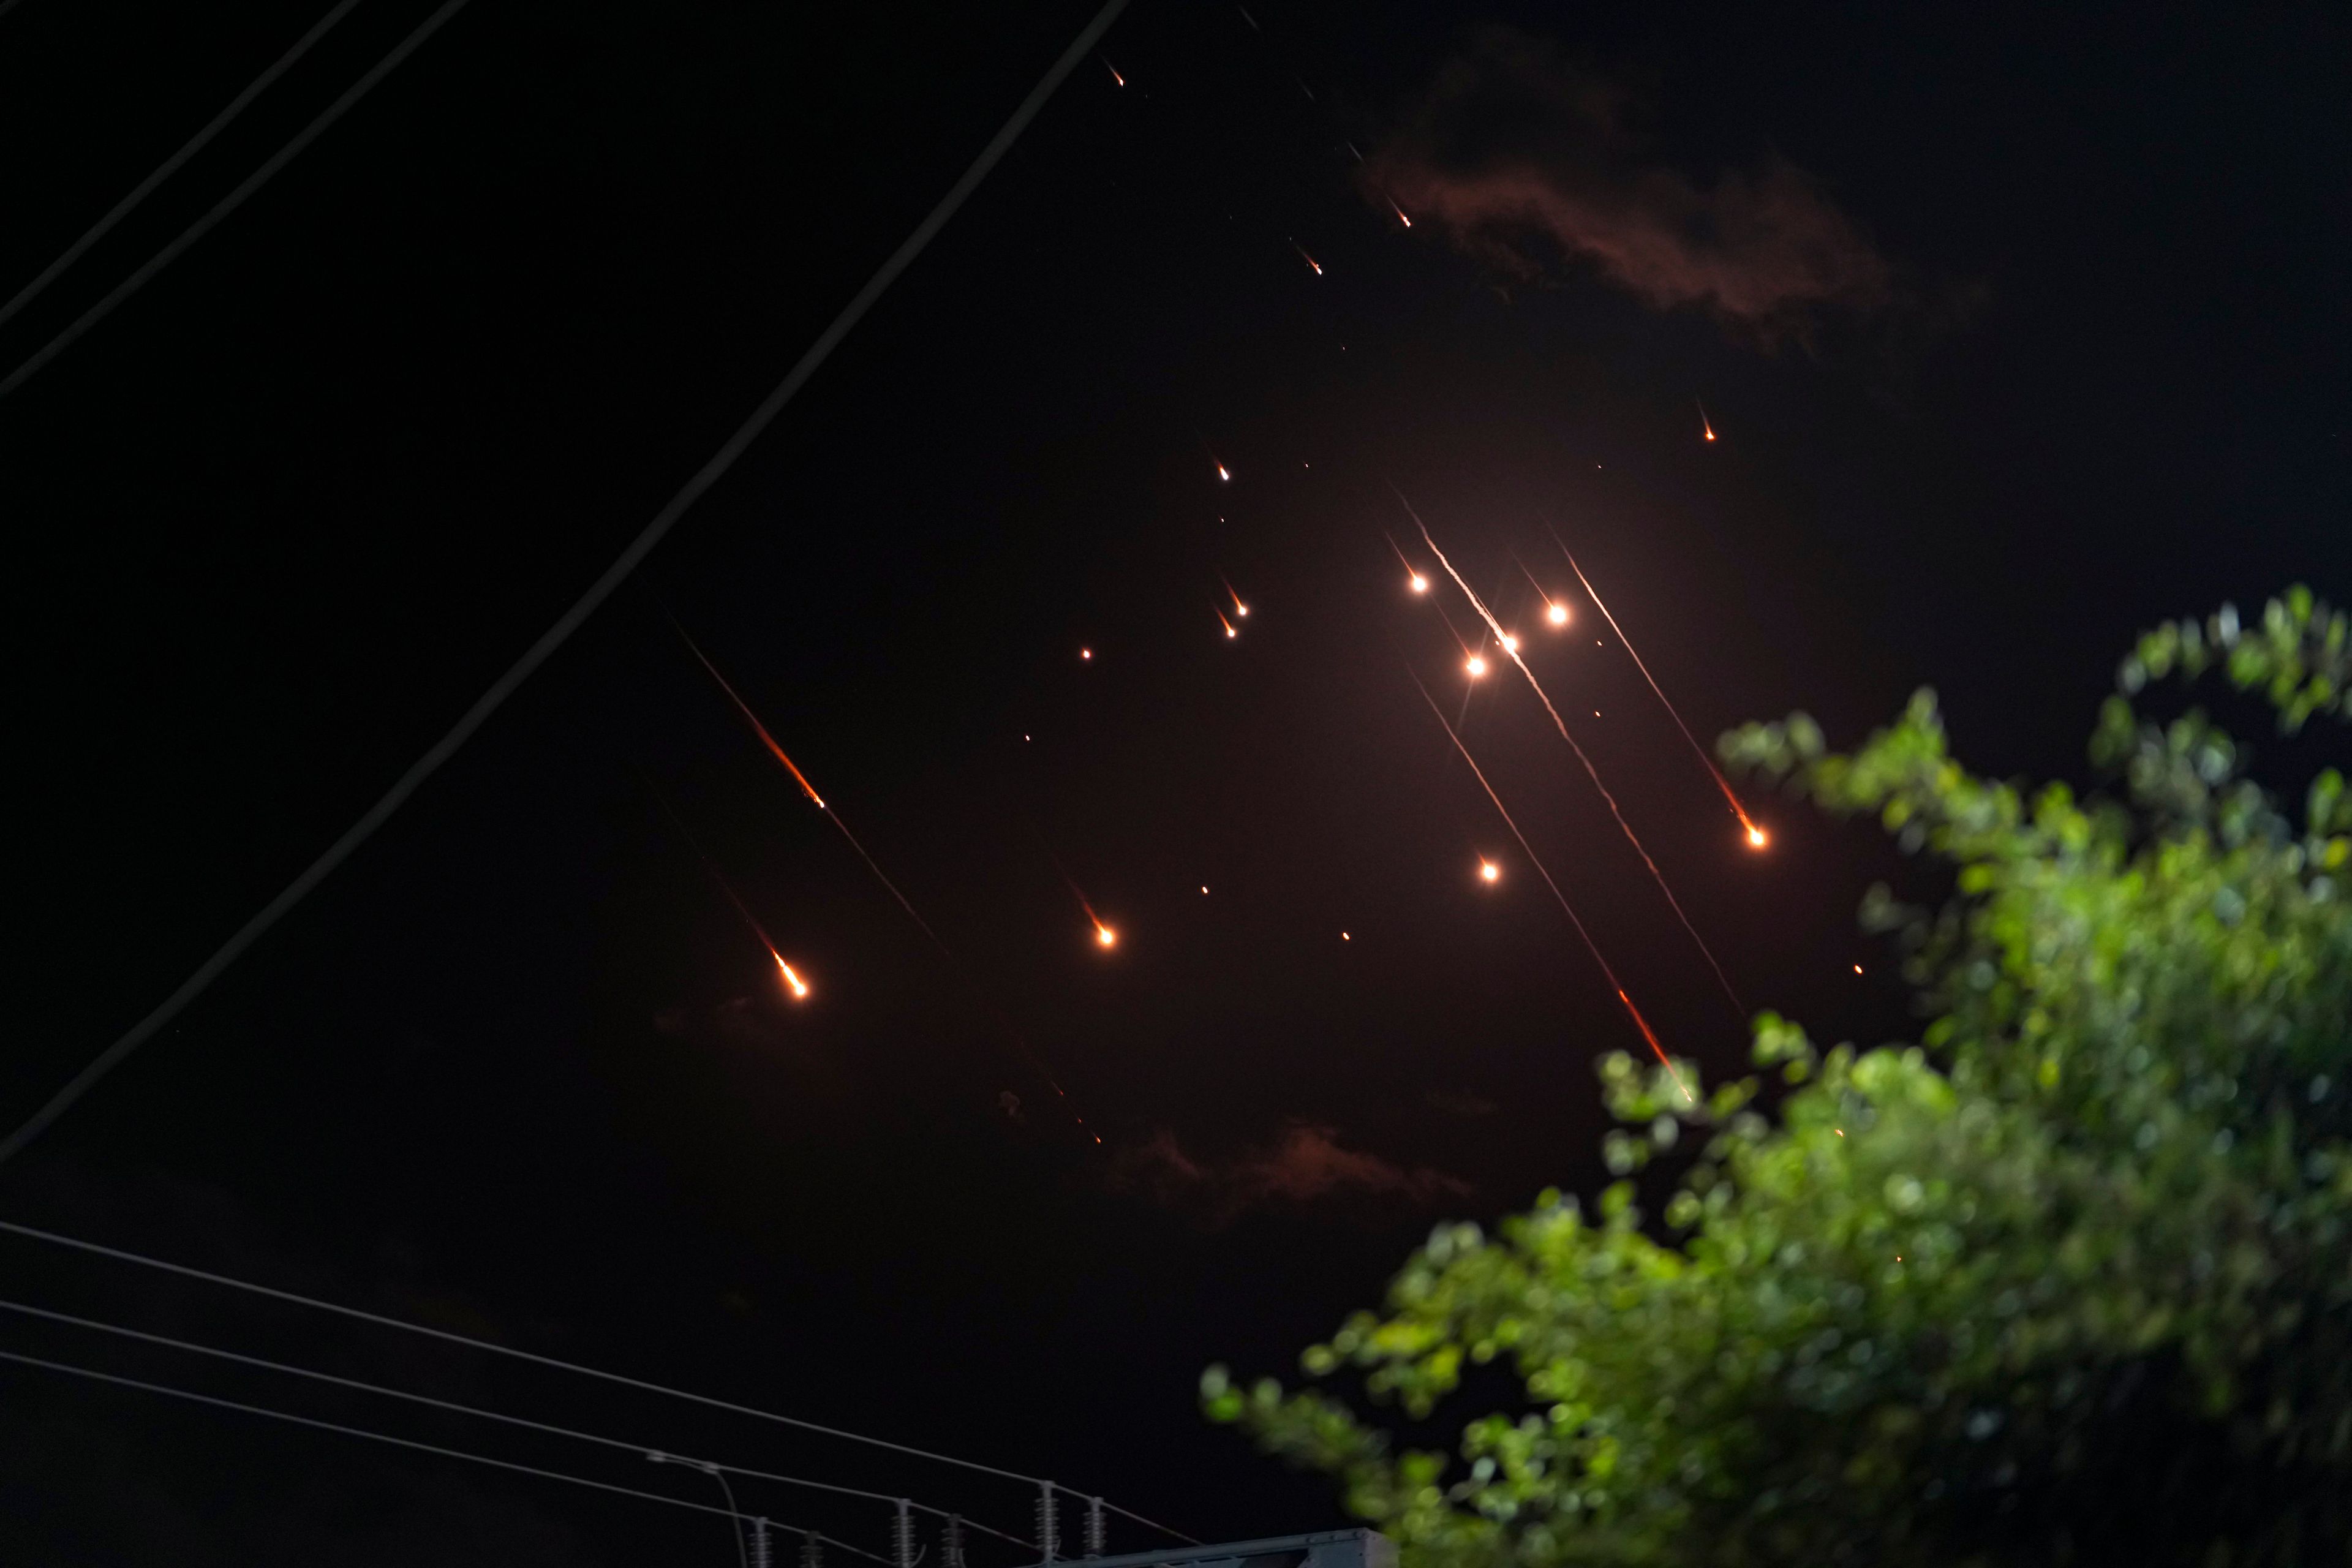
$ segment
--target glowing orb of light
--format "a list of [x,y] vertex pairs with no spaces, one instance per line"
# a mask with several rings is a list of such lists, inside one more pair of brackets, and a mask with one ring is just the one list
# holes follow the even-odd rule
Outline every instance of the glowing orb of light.
[[1105,948],[1109,948],[1115,945],[1118,939],[1114,930],[1106,925],[1097,924],[1097,940],[1099,945]]
[[1768,836],[1760,826],[1750,825],[1747,830],[1747,841],[1752,848],[1761,849],[1768,844]]
[[779,956],[777,961],[782,976],[794,1000],[805,999],[810,994],[810,989],[787,963]]
[[1486,662],[1481,656],[1472,655],[1465,663],[1465,670],[1472,679],[1482,678],[1487,669]]
[[1479,866],[1479,875],[1482,880],[1490,883],[1496,882],[1499,879],[1499,868],[1495,863],[1482,859]]
[[1230,481],[1231,476],[1229,471],[1223,465],[1220,464],[1217,468],[1218,476],[1221,481]]
[[1518,642],[1515,636],[1507,633],[1502,635],[1500,641],[1502,647],[1507,653],[1516,653],[1518,648]]
[[1236,616],[1240,617],[1246,617],[1250,612],[1247,605],[1236,602]]
[[1547,617],[1550,624],[1556,626],[1562,626],[1568,624],[1570,617],[1569,609],[1564,604],[1553,603],[1548,607]]
[[1080,651],[1081,661],[1090,661],[1092,658],[1092,651],[1090,647],[1082,647]]
[[1409,578],[1409,586],[1411,591],[1416,594],[1425,593],[1429,585],[1428,581],[1423,575],[1414,572]]

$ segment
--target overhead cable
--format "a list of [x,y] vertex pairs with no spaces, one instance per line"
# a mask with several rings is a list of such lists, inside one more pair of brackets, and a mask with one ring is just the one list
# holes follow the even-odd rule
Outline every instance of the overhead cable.
[[[346,1425],[307,1416],[1,1349],[0,1360],[187,1401],[451,1458],[709,1514],[732,1517],[727,1510],[669,1496]],[[778,1527],[819,1541],[886,1565],[889,1560],[813,1531]]]
[[[0,1163],[13,1157],[54,1122],[98,1081],[173,1019],[263,934],[367,840],[626,579],[691,506],[730,468],[900,274],[912,263],[1007,151],[1063,79],[1088,53],[1128,1],[1108,0],[950,191],[824,330],[772,392],[589,587],[389,790],[296,879],[250,919],[171,994],[89,1064],[0,1144]],[[449,0],[426,26],[435,26],[466,1]],[[0,391],[5,394],[26,372],[21,369]]]
[[[142,202],[157,187],[189,161],[359,4],[361,0],[341,0],[179,149],[171,155],[0,309],[0,325],[4,325]],[[16,1],[0,0],[0,15]]]
[[12,393],[215,226],[312,142],[467,4],[468,0],[447,0],[282,147],[197,220],[0,381],[0,397]]
[[[1051,1480],[709,1396],[1,1219],[0,1232],[235,1289],[557,1370],[824,1436],[1028,1484],[1070,1490]],[[1121,1514],[1188,1543],[1198,1544],[1193,1539],[1121,1509]],[[736,1473],[783,1481],[792,1479],[737,1468]]]

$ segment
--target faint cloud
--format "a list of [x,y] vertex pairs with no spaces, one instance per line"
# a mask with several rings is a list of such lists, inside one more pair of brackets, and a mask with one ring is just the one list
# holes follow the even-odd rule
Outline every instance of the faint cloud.
[[1114,1182],[1124,1188],[1144,1192],[1169,1206],[1197,1211],[1213,1224],[1224,1224],[1247,1210],[1274,1206],[1299,1206],[1348,1198],[1376,1198],[1419,1206],[1471,1194],[1472,1187],[1459,1178],[1425,1167],[1405,1167],[1374,1154],[1343,1146],[1335,1129],[1300,1121],[1286,1127],[1274,1142],[1223,1161],[1187,1153],[1173,1131],[1162,1129],[1143,1143],[1124,1151],[1114,1165]]
[[1446,1114],[1465,1119],[1480,1119],[1496,1114],[1500,1109],[1495,1102],[1471,1093],[1451,1090],[1433,1089],[1425,1092],[1423,1099],[1431,1107]]
[[1667,163],[1631,123],[1635,97],[1621,85],[1570,63],[1554,46],[1507,27],[1480,28],[1361,172],[1368,195],[1443,226],[1460,247],[1526,281],[1546,270],[1525,243],[1539,237],[1655,309],[1698,308],[1769,344],[1788,336],[1805,341],[1824,308],[1874,311],[1894,298],[1889,265],[1811,176],[1775,156],[1748,171],[1727,170],[1704,186]]

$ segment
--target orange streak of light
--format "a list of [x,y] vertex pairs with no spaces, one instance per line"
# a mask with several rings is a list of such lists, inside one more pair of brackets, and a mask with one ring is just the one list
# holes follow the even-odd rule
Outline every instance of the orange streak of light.
[[[1727,999],[1744,1017],[1746,1010],[1720,964],[1692,923],[1653,858],[1648,854],[1587,754],[1574,738],[1547,694],[1517,651],[1507,644],[1506,653],[1526,679],[1608,806],[1624,837],[1637,852],[1657,887],[1713,972]],[[1498,639],[1506,638],[1498,621],[1436,545],[1425,526],[1399,491],[1399,497],[1441,564]]]
[[788,963],[778,954],[774,957],[784,979],[795,1000],[806,999],[811,990]]
[[679,627],[679,636],[735,706],[772,755],[783,765],[819,809],[828,809],[824,801],[740,697],[694,642]]
[[1213,608],[1228,639],[1237,638],[1237,630],[1224,616],[1222,610]]
[[1401,207],[1391,201],[1391,206],[1404,226],[1409,229],[1413,226],[1411,219]]
[[1249,613],[1248,605],[1242,600],[1229,580],[1220,573],[1219,579],[1226,593],[1233,602],[1235,617],[1245,618]]
[[1703,404],[1695,398],[1702,416],[1704,439],[1708,442],[1716,441],[1717,437],[1706,416]]
[[1292,240],[1293,247],[1318,277],[1323,276],[1324,268],[1296,241]]
[[1726,779],[1666,696],[1587,578],[1555,531],[1555,541],[1586,590],[1609,622],[1663,706],[1671,715],[1692,749],[1722,794],[1751,847],[1760,849],[1768,843],[1768,835],[1749,816]]
[[1103,62],[1118,87],[1124,88],[1127,84],[1125,79],[1106,58]]
[[1535,852],[1468,750],[1419,678],[1407,671],[1449,738],[1546,884],[1646,1043],[1689,1102],[1696,1100],[1654,1032],[1559,886]]
[[[1022,1056],[1054,1091],[1078,1127],[1099,1145],[1103,1141],[1079,1111],[1058,1079],[1012,1020],[993,1004],[956,955],[883,870],[841,818],[816,794],[755,716],[680,626],[678,634],[774,754],[830,820],[879,882],[949,963],[950,968],[1014,1043]],[[727,892],[757,931],[759,925],[729,887]],[[781,967],[785,963],[762,931],[760,937]]]

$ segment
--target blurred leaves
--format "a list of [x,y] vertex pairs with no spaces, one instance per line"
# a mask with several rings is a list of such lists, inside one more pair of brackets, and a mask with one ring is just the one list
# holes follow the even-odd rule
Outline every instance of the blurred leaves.
[[[1823,1048],[1770,1013],[1755,1021],[1755,1076],[1685,1102],[1664,1073],[1616,1054],[1600,1065],[1616,1129],[1603,1149],[1616,1181],[1590,1205],[1553,1192],[1498,1230],[1443,1225],[1393,1280],[1382,1312],[1360,1312],[1302,1358],[1311,1387],[1203,1376],[1205,1412],[1247,1428],[1267,1450],[1338,1479],[1350,1510],[1396,1538],[1415,1567],[1507,1563],[2071,1563],[2092,1555],[2197,1565],[2341,1561],[2352,1529],[2352,912],[2345,892],[2352,801],[2331,769],[2292,816],[2242,772],[2242,750],[2200,712],[2151,723],[2130,704],[2152,682],[2219,671],[2295,729],[2315,716],[2348,717],[2346,618],[2296,589],[2245,627],[2231,609],[2142,637],[2092,741],[2114,799],[1978,779],[1951,757],[1932,691],[1852,754],[1834,754],[1804,715],[1726,736],[1724,755],[1950,866],[1957,892],[1941,910],[1909,910],[1873,889],[1864,922],[1900,939],[1927,1024],[1914,1046]],[[1636,1203],[1635,1173],[1669,1156],[1681,1165],[1655,1224]],[[1491,1362],[1518,1390],[1495,1412],[1491,1374],[1464,1379]],[[1459,1431],[1445,1449],[1410,1447],[1408,1432]]]

